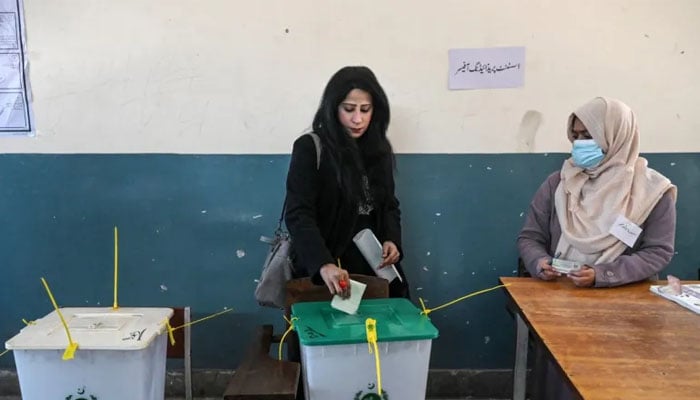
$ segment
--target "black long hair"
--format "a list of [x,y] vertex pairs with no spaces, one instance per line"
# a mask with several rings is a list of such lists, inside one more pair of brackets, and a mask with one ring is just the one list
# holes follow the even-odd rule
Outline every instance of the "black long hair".
[[[336,72],[328,82],[323,93],[320,104],[313,121],[312,128],[321,138],[324,152],[334,164],[341,189],[352,202],[362,201],[364,194],[362,179],[363,174],[368,177],[372,194],[376,199],[386,188],[386,173],[391,174],[395,165],[393,149],[386,136],[386,132],[390,121],[390,110],[388,98],[373,72],[369,68],[362,66],[347,66]],[[338,119],[338,110],[341,103],[353,89],[359,89],[371,94],[373,112],[369,126],[363,135],[356,140],[349,135]]]

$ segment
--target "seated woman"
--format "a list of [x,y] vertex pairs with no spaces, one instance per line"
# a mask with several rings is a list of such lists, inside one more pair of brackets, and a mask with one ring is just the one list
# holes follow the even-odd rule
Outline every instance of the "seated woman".
[[564,162],[561,170],[550,175],[536,192],[517,242],[521,258],[532,276],[544,280],[552,280],[564,275],[552,266],[552,258],[574,262],[580,267],[565,274],[579,287],[611,287],[655,277],[670,261],[674,253],[676,214],[675,205],[677,189],[665,176],[647,166],[647,160],[639,156],[639,134],[635,115],[628,106],[617,100],[598,97],[581,106],[569,118],[567,134],[573,145],[572,156]]
[[[563,275],[552,264],[553,258],[576,263],[578,268],[565,274],[578,287],[611,287],[655,277],[670,261],[674,253],[676,214],[675,205],[677,190],[666,177],[647,166],[647,161],[639,156],[639,135],[635,116],[629,107],[617,100],[598,97],[580,107],[569,118],[567,134],[573,146],[571,158],[567,159],[560,170],[550,175],[536,192],[517,242],[521,258],[532,276],[544,280],[553,280]],[[565,382],[560,372],[549,359],[532,372],[544,386],[536,388],[538,398],[549,400],[564,400],[579,398]]]

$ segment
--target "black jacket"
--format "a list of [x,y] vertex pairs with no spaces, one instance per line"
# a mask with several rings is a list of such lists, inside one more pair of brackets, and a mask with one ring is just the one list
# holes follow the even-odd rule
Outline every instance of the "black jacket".
[[[285,221],[292,238],[292,257],[296,276],[312,276],[318,282],[318,273],[321,266],[328,263],[336,263],[336,259],[352,244],[353,231],[357,218],[357,204],[351,204],[343,194],[337,176],[337,172],[329,154],[321,150],[321,161],[317,170],[316,148],[310,135],[303,135],[294,142],[287,180],[286,216]],[[380,191],[379,197],[374,198],[377,231],[375,233],[380,242],[389,240],[395,243],[402,256],[400,217],[399,203],[394,194],[393,161],[388,155],[381,163],[381,174],[384,178],[386,190]],[[404,275],[398,264],[399,274]]]

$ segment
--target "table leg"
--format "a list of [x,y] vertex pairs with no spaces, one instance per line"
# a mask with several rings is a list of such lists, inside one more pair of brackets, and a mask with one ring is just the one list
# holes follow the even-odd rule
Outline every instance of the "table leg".
[[518,312],[515,314],[517,328],[516,335],[516,343],[515,364],[513,374],[513,400],[525,400],[526,384],[527,360],[528,347],[529,331],[524,321]]

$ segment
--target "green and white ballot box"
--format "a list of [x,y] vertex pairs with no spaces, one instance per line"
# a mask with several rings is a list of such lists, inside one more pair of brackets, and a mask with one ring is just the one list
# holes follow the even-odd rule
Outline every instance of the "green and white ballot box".
[[75,400],[83,399],[92,400],[164,400],[167,334],[166,323],[174,312],[169,308],[97,308],[60,308],[73,342],[78,344],[72,359],[63,360],[62,356],[69,343],[66,331],[58,313],[54,311],[46,316],[31,323],[5,343],[6,348],[13,351],[23,400],[44,400],[48,399]]
[[[432,340],[438,336],[438,331],[427,316],[406,299],[387,298],[363,300],[356,314],[350,315],[332,308],[329,302],[317,302],[297,303],[292,306],[293,323],[300,341],[304,390],[307,400],[346,399],[350,400],[374,398],[379,399],[424,400],[425,396]],[[374,337],[376,346],[372,344]]]

